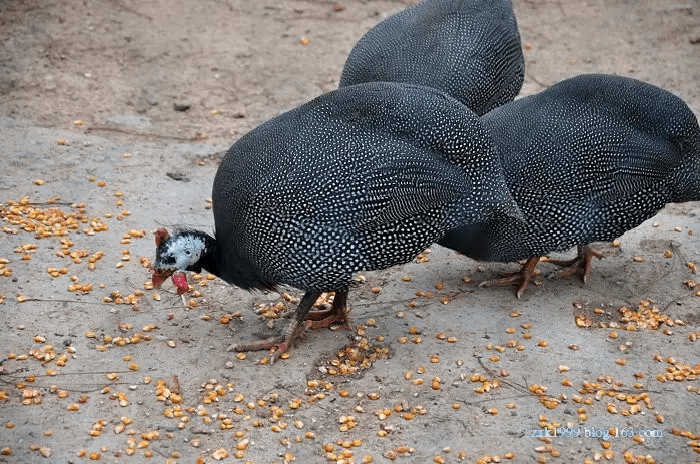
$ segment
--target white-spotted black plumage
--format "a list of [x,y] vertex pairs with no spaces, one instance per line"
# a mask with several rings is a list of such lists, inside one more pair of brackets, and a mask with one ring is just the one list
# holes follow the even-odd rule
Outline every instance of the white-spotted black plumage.
[[488,137],[475,114],[459,102],[434,89],[393,83],[370,83],[342,88],[268,121],[241,138],[230,148],[217,173],[212,194],[221,277],[237,285],[237,271],[245,264],[270,282],[283,283],[308,291],[346,290],[354,273],[363,270],[376,270],[409,261],[457,224],[481,221],[493,214],[518,215]]
[[420,84],[442,90],[465,104],[480,115],[499,105],[512,100],[519,93],[524,77],[524,62],[518,28],[510,0],[426,0],[391,16],[374,26],[353,48],[345,64],[340,80],[340,87],[367,82],[384,81]]
[[[696,116],[681,99],[658,87],[630,78],[593,74],[567,79],[540,93],[498,107],[481,118],[491,134],[503,166],[508,186],[524,217],[524,221],[501,218],[476,226],[469,224],[448,234],[440,243],[482,260],[508,262],[568,249],[596,241],[611,241],[653,216],[668,203],[700,200],[700,130]],[[470,244],[470,233],[477,226],[487,238],[480,248],[460,247],[460,241]]]

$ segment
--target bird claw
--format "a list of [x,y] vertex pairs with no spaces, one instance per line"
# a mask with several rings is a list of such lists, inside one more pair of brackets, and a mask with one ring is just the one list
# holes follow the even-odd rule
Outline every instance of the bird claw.
[[285,343],[285,337],[281,336],[277,336],[246,344],[235,343],[230,345],[227,349],[228,353],[233,351],[238,352],[257,351],[268,350],[276,346],[277,348],[273,353],[271,362],[273,363],[278,355],[288,350],[290,348]]
[[576,273],[580,270],[583,270],[582,281],[587,284],[590,276],[592,259],[594,258],[603,259],[604,255],[587,245],[578,247],[578,254],[576,258],[569,260],[548,260],[548,262],[563,268],[559,271],[551,274],[547,277],[552,280],[557,278],[570,276]]
[[527,260],[519,272],[513,273],[501,278],[484,281],[479,284],[480,287],[501,286],[519,283],[518,289],[516,292],[516,297],[520,299],[529,286],[529,284],[537,273],[536,270],[536,266],[541,257],[537,256],[526,259]]
[[285,332],[289,334],[270,337],[259,341],[246,344],[241,344],[235,343],[229,346],[227,351],[234,351],[239,352],[268,350],[277,346],[271,357],[271,364],[282,354],[288,351],[292,346],[295,340],[303,337],[305,328],[303,323],[299,323],[296,321],[290,321],[290,324],[286,327]]
[[227,352],[237,352],[258,351],[271,348],[274,345],[273,340],[279,340],[282,338],[278,336],[276,337],[271,337],[260,340],[255,342],[247,343],[233,343],[227,348]]
[[332,324],[336,322],[341,324],[345,328],[349,330],[350,328],[348,315],[351,311],[351,307],[347,307],[338,311],[332,308],[328,310],[319,310],[310,312],[305,322],[307,328],[312,330],[329,327]]

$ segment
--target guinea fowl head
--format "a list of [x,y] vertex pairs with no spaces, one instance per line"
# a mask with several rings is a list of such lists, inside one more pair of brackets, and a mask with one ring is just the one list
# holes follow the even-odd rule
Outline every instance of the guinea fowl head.
[[159,288],[166,279],[171,276],[174,284],[176,285],[178,294],[185,294],[189,289],[184,271],[201,272],[205,258],[212,252],[213,239],[203,232],[188,230],[178,231],[172,238],[167,230],[161,227],[154,232],[157,250],[155,260],[151,266],[152,274],[152,281],[155,287]]

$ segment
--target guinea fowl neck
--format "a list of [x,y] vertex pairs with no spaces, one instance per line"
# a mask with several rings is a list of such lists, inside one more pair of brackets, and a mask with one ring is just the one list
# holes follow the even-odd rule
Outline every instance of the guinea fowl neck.
[[201,239],[202,239],[205,245],[204,252],[196,264],[189,267],[188,270],[199,273],[203,269],[207,270],[208,272],[217,276],[221,276],[221,268],[220,261],[218,258],[218,248],[216,240],[212,237],[204,232],[196,231],[196,235]]

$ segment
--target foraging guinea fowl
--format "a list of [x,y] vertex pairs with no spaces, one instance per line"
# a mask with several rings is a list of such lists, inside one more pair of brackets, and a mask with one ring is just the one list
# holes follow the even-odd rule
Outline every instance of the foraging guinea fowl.
[[[573,274],[579,268],[584,270],[584,283],[590,271],[591,258],[602,256],[587,245],[595,241],[611,241],[653,216],[668,203],[700,200],[700,130],[696,116],[681,99],[662,89],[630,78],[593,74],[567,79],[536,95],[523,98],[495,109],[481,118],[492,137],[502,163],[509,188],[525,219],[497,218],[478,225],[470,224],[450,232],[438,243],[480,260],[506,262],[528,259],[519,276],[487,282],[486,285],[522,282],[517,295],[522,296],[542,254],[578,247],[578,257],[570,262],[556,263],[570,266],[564,274]],[[477,244],[471,237],[476,229],[484,240]]]
[[289,325],[281,336],[246,345],[235,345],[230,348],[240,351],[278,347],[277,353],[283,353],[303,331],[306,318],[316,320],[328,314],[309,314],[321,292],[335,291],[335,298],[329,314],[333,321],[346,322],[346,297],[354,273],[363,270],[376,270],[408,262],[458,224],[486,221],[490,214],[518,216],[519,212],[508,191],[499,162],[478,117],[464,105],[434,89],[394,83],[369,83],[338,89],[264,123],[237,141],[224,157],[215,178],[212,193],[215,224],[214,237],[200,231],[183,230],[171,237],[164,228],[156,232],[157,252],[153,267],[153,282],[157,287],[171,274],[180,294],[188,290],[184,270],[200,272],[202,268],[243,289],[271,290],[284,283],[305,292]]
[[440,89],[468,106],[480,116],[494,107],[513,100],[520,90],[524,80],[524,62],[518,28],[510,0],[425,0],[378,23],[355,45],[346,61],[340,80],[340,87],[361,83],[377,81],[412,83]]

